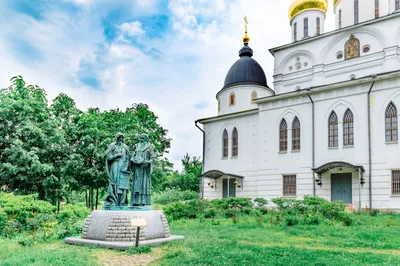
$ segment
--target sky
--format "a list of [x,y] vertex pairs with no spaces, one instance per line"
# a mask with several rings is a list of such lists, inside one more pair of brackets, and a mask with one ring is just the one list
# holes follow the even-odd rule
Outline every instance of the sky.
[[[27,84],[36,84],[45,89],[50,100],[62,92],[73,98],[81,110],[91,107],[98,107],[103,110],[118,108],[124,109],[135,103],[146,103],[159,118],[159,123],[169,131],[168,136],[173,140],[167,156],[177,169],[181,169],[181,160],[186,153],[192,156],[202,156],[202,133],[195,127],[194,120],[217,115],[217,102],[215,95],[223,86],[224,79],[230,67],[238,58],[238,52],[243,45],[244,25],[243,16],[249,17],[248,34],[251,39],[249,46],[254,50],[254,56],[266,73],[269,86],[273,88],[273,58],[268,49],[289,43],[291,39],[288,9],[293,0],[56,0],[0,0],[0,88],[9,87],[11,76],[22,75]],[[333,5],[331,0],[325,27],[326,31],[334,30]]]

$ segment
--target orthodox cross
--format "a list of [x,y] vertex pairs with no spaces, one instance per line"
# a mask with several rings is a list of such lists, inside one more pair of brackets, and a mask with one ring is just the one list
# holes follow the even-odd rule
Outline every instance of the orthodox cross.
[[247,25],[249,24],[247,16],[246,16],[243,18],[245,22],[245,32],[247,35]]

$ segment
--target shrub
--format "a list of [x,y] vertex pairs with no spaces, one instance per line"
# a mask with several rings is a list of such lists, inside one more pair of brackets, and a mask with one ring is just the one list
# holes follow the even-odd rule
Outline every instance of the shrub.
[[191,191],[183,191],[176,189],[167,189],[163,191],[158,193],[154,193],[153,198],[153,202],[156,204],[160,204],[164,205],[169,204],[173,202],[182,201],[194,200],[199,198],[199,194],[197,192]]
[[268,205],[268,200],[267,200],[263,198],[255,198],[254,201],[257,205],[257,206],[261,208],[267,205]]
[[216,208],[212,207],[213,208],[207,208],[204,212],[204,218],[214,218],[216,216],[216,212],[217,212]]
[[134,254],[139,254],[150,253],[152,250],[151,246],[140,246],[136,247],[133,247],[128,249],[126,252],[131,255]]
[[4,231],[8,223],[8,217],[5,212],[4,213],[1,209],[0,211],[0,235],[3,235],[4,233]]

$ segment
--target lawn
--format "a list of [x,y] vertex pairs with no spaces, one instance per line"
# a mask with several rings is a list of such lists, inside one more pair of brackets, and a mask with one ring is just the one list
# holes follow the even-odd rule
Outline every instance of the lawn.
[[257,217],[246,217],[234,219],[190,220],[171,221],[171,233],[186,236],[185,240],[167,244],[161,247],[154,248],[151,254],[131,255],[127,252],[107,251],[99,249],[64,245],[61,241],[36,245],[32,247],[21,247],[15,240],[11,241],[0,240],[0,265],[95,265],[101,261],[98,256],[103,256],[107,252],[107,256],[122,257],[125,261],[132,256],[136,256],[133,261],[138,261],[141,256],[157,256],[150,265],[298,265],[400,265],[400,215],[381,215],[375,216],[354,214],[359,225],[347,227],[340,225],[298,226],[289,227],[273,225]]

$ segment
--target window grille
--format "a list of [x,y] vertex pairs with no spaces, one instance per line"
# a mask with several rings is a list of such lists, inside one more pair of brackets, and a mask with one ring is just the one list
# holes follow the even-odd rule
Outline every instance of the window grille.
[[328,121],[328,131],[329,147],[337,147],[338,145],[338,119],[336,114],[333,110]]
[[396,171],[392,171],[392,195],[400,195],[400,171],[398,170]]
[[287,150],[287,124],[285,120],[286,119],[282,119],[281,123],[280,124],[280,152],[286,152]]
[[386,110],[385,115],[385,122],[386,142],[398,141],[398,123],[397,118],[398,120],[397,113],[397,109],[393,102],[390,102]]
[[238,155],[238,132],[236,128],[236,126],[233,130],[232,135],[232,155],[233,157],[237,157]]
[[344,146],[349,146],[354,145],[354,121],[353,114],[350,109],[346,109],[348,110],[346,111],[343,119],[343,128]]
[[223,141],[223,158],[227,158],[228,156],[228,144],[229,140],[228,137],[228,133],[226,129],[225,129],[223,133],[223,138],[222,143]]
[[296,175],[286,175],[284,176],[283,177],[283,196],[296,196]]
[[300,149],[300,122],[298,118],[296,117],[295,117],[292,124],[292,150],[297,151],[301,150]]

